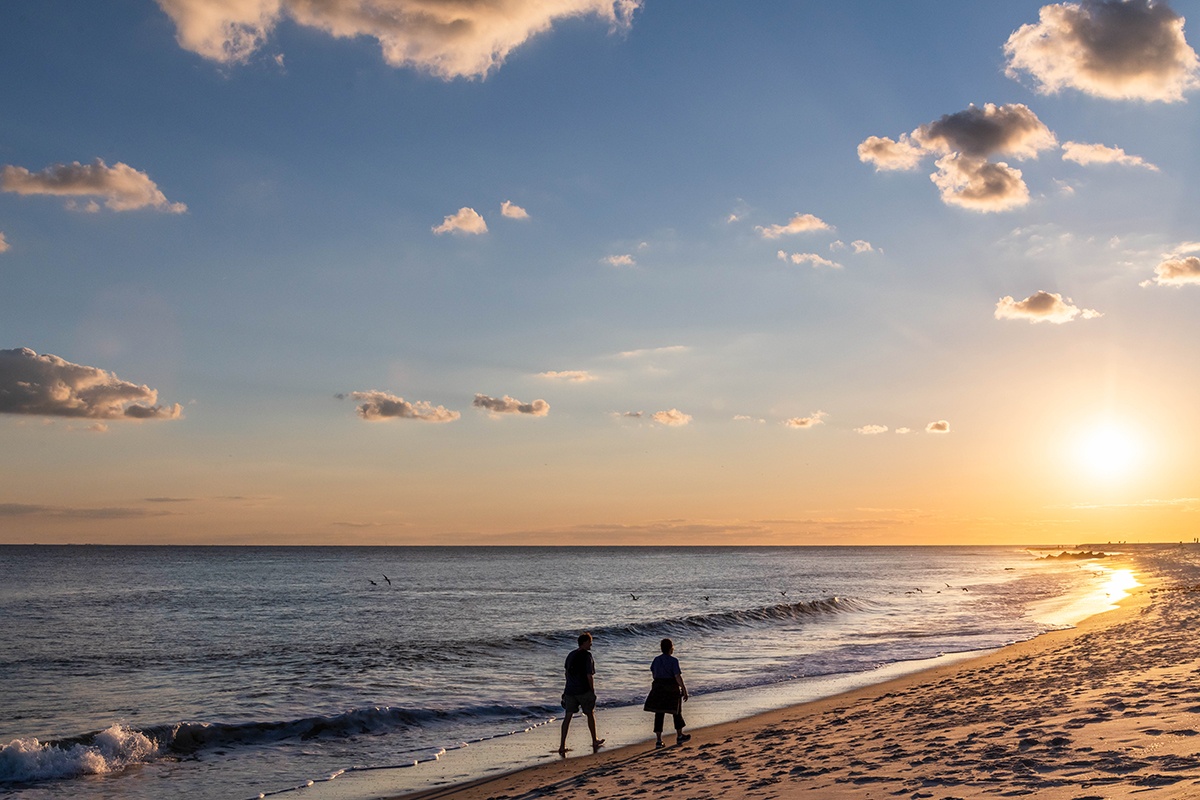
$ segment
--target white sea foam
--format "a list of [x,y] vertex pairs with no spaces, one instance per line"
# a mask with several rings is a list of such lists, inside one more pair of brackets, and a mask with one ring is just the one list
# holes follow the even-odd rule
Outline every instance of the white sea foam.
[[90,774],[105,774],[121,770],[132,764],[143,763],[154,758],[158,752],[158,746],[143,734],[115,724],[94,736],[89,744],[78,743],[65,747],[50,743],[42,743],[37,738],[17,739],[0,748],[0,783],[18,783],[71,777]]

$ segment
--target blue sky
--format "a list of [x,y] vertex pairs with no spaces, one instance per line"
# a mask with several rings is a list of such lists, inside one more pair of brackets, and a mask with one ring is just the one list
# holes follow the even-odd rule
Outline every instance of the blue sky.
[[[0,436],[0,541],[768,543],[1011,541],[1186,535],[1195,503],[1194,355],[1198,262],[1196,60],[1187,26],[1196,3],[691,3],[509,0],[458,4],[460,27],[428,23],[417,0],[336,0],[310,19],[293,0],[235,0],[226,5],[134,2],[19,4],[1,10],[0,175]],[[1090,62],[1071,55],[1083,28],[1103,34]],[[97,406],[84,391],[99,381],[116,398]],[[478,232],[445,224],[466,208]]]

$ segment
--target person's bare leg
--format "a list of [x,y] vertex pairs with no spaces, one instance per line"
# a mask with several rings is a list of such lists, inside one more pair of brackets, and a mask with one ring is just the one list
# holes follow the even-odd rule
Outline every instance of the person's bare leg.
[[572,715],[567,713],[564,717],[561,730],[561,734],[560,747],[558,751],[560,755],[565,755],[567,751],[566,745],[566,741],[571,720]]
[[592,739],[592,745],[594,749],[598,749],[603,744],[605,740],[597,738],[596,725],[594,711],[585,711],[589,729]]

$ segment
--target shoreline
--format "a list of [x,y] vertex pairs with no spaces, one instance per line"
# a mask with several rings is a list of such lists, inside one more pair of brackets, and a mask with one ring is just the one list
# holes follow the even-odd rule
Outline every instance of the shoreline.
[[1119,797],[1150,791],[1157,797],[1173,797],[1183,790],[1200,791],[1200,760],[1192,751],[1200,746],[1200,704],[1187,702],[1196,669],[1200,664],[1200,648],[1190,643],[1189,628],[1200,617],[1190,592],[1171,592],[1166,578],[1149,572],[1116,608],[1090,616],[1069,629],[1054,631],[983,654],[815,700],[707,727],[688,728],[693,740],[656,751],[649,740],[581,757],[536,764],[501,774],[408,793],[375,794],[392,800],[501,800],[586,792],[602,798],[626,798],[667,789],[681,798],[772,798],[818,790],[821,797],[962,797],[1036,793],[1040,798]]

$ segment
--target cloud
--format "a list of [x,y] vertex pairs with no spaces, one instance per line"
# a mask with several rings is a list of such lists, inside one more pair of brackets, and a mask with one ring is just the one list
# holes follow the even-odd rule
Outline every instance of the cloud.
[[381,421],[389,419],[414,419],[427,422],[440,423],[451,422],[460,419],[461,413],[449,410],[440,405],[435,406],[425,401],[409,402],[400,397],[379,390],[351,392],[349,397],[362,403],[357,408],[359,416],[368,421]]
[[[908,138],[902,137],[909,149],[904,151],[919,161],[916,153],[941,155],[936,162],[937,171],[929,177],[939,189],[943,202],[980,212],[1002,211],[1028,204],[1029,192],[1020,171],[1003,162],[989,161],[994,156],[1008,156],[1020,159],[1036,158],[1040,152],[1058,146],[1055,134],[1024,104],[997,105],[989,103],[980,107],[972,104],[965,110],[945,115],[914,130]],[[866,145],[874,141],[876,146],[865,151],[869,153],[878,149],[879,137],[872,137],[860,145],[860,159]],[[879,169],[912,168],[908,166],[880,166]]]
[[938,420],[940,421],[931,422],[925,427],[925,431],[929,433],[945,434],[950,432],[950,426],[948,422],[944,420]]
[[1037,24],[1025,24],[1009,36],[1004,48],[1008,61],[1006,73],[1014,79],[1026,72],[1035,79],[1038,92],[1052,94],[1068,87],[1101,98],[1172,102],[1182,101],[1184,93],[1199,86],[1200,59],[1184,38],[1184,20],[1164,2],[1104,0],[1086,0],[1082,2],[1042,6]]
[[587,371],[581,370],[569,370],[565,371],[549,371],[538,373],[538,377],[571,382],[588,382],[596,380],[596,377]]
[[0,350],[0,413],[109,420],[114,419],[177,419],[182,417],[182,407],[178,404],[167,406],[157,405],[157,390],[120,380],[116,375],[101,369],[72,363],[53,355],[40,355],[28,348]]
[[765,419],[753,417],[748,415],[739,414],[731,418],[735,421],[746,421],[758,423],[765,423]]
[[951,153],[935,162],[939,171],[930,176],[931,180],[939,189],[943,202],[982,213],[1002,211],[1025,205],[1029,200],[1029,190],[1022,178],[1022,172],[1002,162],[992,163]]
[[869,242],[865,240],[856,240],[851,243],[851,246],[855,254],[870,253],[877,252],[877,249]]
[[906,434],[911,433],[911,429],[906,427],[900,427],[895,429],[894,433],[902,435]]
[[675,408],[663,411],[658,411],[651,415],[651,419],[656,422],[665,426],[676,427],[688,425],[694,418],[690,415],[682,412]]
[[673,345],[654,348],[645,348],[620,352],[617,355],[618,358],[637,358],[654,355],[675,354],[686,352],[690,349],[688,346],[680,345]]
[[1122,149],[1118,147],[1109,147],[1102,144],[1092,144],[1069,141],[1062,145],[1063,153],[1062,160],[1071,161],[1082,165],[1099,164],[1117,164],[1125,166],[1143,167],[1155,172],[1159,171],[1158,167],[1139,156],[1129,155]]
[[823,419],[827,416],[826,412],[821,411],[817,411],[806,417],[795,417],[784,420],[783,424],[788,427],[798,429],[807,429],[823,423]]
[[1046,322],[1062,325],[1079,317],[1086,320],[1103,316],[1100,312],[1090,309],[1081,309],[1073,304],[1069,298],[1065,300],[1060,294],[1043,291],[1039,291],[1023,300],[1016,302],[1012,296],[1006,296],[1000,299],[996,306],[994,314],[996,319],[1028,319],[1031,323]]
[[506,200],[501,203],[501,212],[504,217],[514,219],[528,219],[529,215],[525,208]]
[[864,435],[875,435],[885,433],[890,429],[885,425],[873,424],[869,424],[855,429],[855,432]]
[[[1192,256],[1167,258],[1156,266],[1153,282],[1159,285],[1180,286],[1192,284],[1200,284],[1200,257]],[[1149,285],[1151,281],[1145,281],[1141,285]]]
[[138,518],[170,516],[174,513],[166,510],[153,510],[125,507],[68,507],[13,503],[0,503],[0,517],[34,517],[91,520],[133,519]]
[[486,233],[488,229],[485,220],[474,209],[467,207],[462,207],[455,214],[446,216],[442,224],[431,228],[435,234],[439,234],[460,232],[466,234],[477,235]]
[[621,414],[620,416],[631,418],[640,418],[644,416],[644,411],[628,411]]
[[782,225],[776,224],[768,226],[756,226],[755,230],[759,231],[765,239],[775,239],[785,235],[814,231],[831,230],[831,226],[822,220],[811,214],[795,214],[787,223]]
[[901,135],[898,141],[885,137],[871,136],[858,145],[857,152],[861,162],[875,165],[876,171],[910,171],[916,169],[926,154],[921,146],[913,144],[908,135]]
[[628,29],[642,0],[465,0],[461,2],[431,2],[424,0],[223,0],[214,3],[191,0],[157,0],[159,6],[175,22],[178,45],[203,57],[223,64],[242,63],[262,47],[274,29],[285,17],[300,26],[315,29],[337,38],[371,38],[377,40],[386,63],[394,67],[411,67],[447,80],[455,78],[483,78],[503,64],[510,53],[535,35],[546,32],[559,20],[578,17],[597,17],[609,23],[611,30]]
[[631,267],[636,265],[636,261],[632,255],[628,254],[622,254],[618,255],[610,255],[602,259],[601,262],[614,267]]
[[0,231],[0,253],[8,251],[10,247],[10,245],[7,240],[4,233]]
[[[76,162],[69,164],[55,164],[37,173],[32,173],[25,168],[8,165],[0,172],[0,190],[25,195],[46,195],[73,198],[103,198],[105,207],[113,211],[125,211],[148,208],[171,213],[183,213],[188,209],[184,203],[171,203],[146,174],[120,162],[110,167],[99,157],[87,165]],[[72,200],[67,203],[69,208],[81,208],[87,211],[98,211],[101,206],[94,200],[81,207]]]
[[945,154],[958,153],[973,159],[986,159],[997,154],[1021,159],[1036,158],[1039,152],[1056,146],[1057,142],[1053,132],[1024,104],[1007,104],[1000,106],[987,102],[982,108],[972,104],[965,110],[945,115],[916,129],[911,136],[928,152]]
[[474,407],[485,409],[493,415],[508,414],[520,414],[541,417],[548,415],[550,407],[544,399],[537,399],[530,403],[523,403],[507,395],[502,398],[495,398],[482,394],[476,394],[473,403]]
[[825,258],[815,253],[795,253],[789,254],[782,250],[777,252],[777,258],[799,265],[807,263],[814,268],[823,267],[838,269],[842,268],[841,264]]

